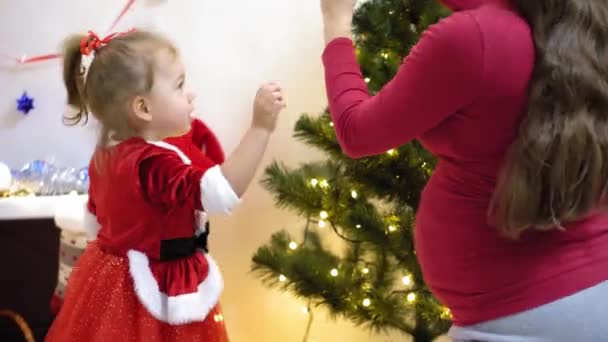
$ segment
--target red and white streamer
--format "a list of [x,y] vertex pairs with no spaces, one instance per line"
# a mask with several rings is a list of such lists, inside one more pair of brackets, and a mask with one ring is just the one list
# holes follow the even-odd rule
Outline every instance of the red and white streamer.
[[[28,57],[25,55],[18,57],[13,56],[2,53],[0,53],[0,58],[5,60],[12,61],[17,64],[29,64],[52,60],[61,58],[61,54],[53,53],[39,55]],[[135,4],[136,0],[127,0],[126,4],[123,7],[116,18],[114,20],[108,31],[112,31],[116,27],[131,8]]]

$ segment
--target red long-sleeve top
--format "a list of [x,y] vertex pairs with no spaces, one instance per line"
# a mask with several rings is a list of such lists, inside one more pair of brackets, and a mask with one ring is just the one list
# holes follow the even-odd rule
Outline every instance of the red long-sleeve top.
[[375,96],[370,95],[356,60],[352,40],[345,38],[335,39],[327,45],[323,57],[329,106],[338,139],[345,153],[354,158],[379,154],[415,139],[419,141],[439,158],[439,163],[423,193],[416,221],[415,242],[425,281],[436,296],[451,309],[456,325],[467,325],[502,317],[553,301],[608,279],[608,215],[597,215],[572,223],[566,232],[530,232],[516,242],[500,237],[496,228],[487,222],[487,210],[506,151],[517,135],[527,101],[527,91],[534,65],[534,44],[529,26],[518,14],[508,0],[444,0],[456,12],[428,29],[403,62],[396,76]]

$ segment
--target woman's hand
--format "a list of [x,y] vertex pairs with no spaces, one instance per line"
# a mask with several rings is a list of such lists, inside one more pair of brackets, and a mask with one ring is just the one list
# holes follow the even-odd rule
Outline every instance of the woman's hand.
[[322,14],[323,18],[325,39],[326,44],[336,38],[343,37],[351,38],[351,33],[352,17],[353,17],[356,0],[320,0]]
[[352,18],[354,11],[356,0],[321,0],[321,8],[324,19],[333,18],[333,19],[346,17],[347,18]]

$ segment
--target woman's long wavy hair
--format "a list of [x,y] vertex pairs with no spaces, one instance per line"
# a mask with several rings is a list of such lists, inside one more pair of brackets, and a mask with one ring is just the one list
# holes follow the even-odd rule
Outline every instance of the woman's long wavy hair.
[[530,86],[527,113],[519,135],[510,150],[494,196],[491,213],[502,231],[511,237],[517,237],[524,231],[531,228],[543,230],[564,229],[565,223],[577,220],[599,209],[606,209],[604,198],[607,189],[608,171],[608,0],[514,0],[531,27],[536,45],[536,65]]

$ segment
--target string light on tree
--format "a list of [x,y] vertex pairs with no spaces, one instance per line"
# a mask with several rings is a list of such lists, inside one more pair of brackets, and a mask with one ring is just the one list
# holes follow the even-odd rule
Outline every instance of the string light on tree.
[[440,317],[443,319],[447,320],[451,320],[453,318],[451,312],[449,308],[445,307],[443,307],[441,311]]
[[362,302],[362,305],[365,307],[369,307],[371,304],[371,300],[369,298],[365,298]]
[[296,250],[298,248],[298,244],[296,242],[292,241],[291,241],[289,245],[289,248],[292,250]]
[[320,214],[320,218],[324,220],[328,218],[329,215],[328,214],[326,211],[321,211]]
[[412,284],[412,279],[411,275],[407,275],[403,277],[402,276],[402,281],[404,285],[408,286]]
[[389,156],[393,156],[397,155],[397,151],[395,149],[391,149],[386,152]]
[[339,274],[337,269],[335,268],[330,271],[330,275],[333,277],[337,277],[338,275]]
[[414,292],[410,292],[406,297],[407,302],[410,303],[410,304],[415,302],[417,297],[415,293]]
[[369,268],[366,267],[362,269],[362,273],[365,274],[369,274],[370,271]]
[[301,310],[303,314],[307,315],[309,312],[308,308],[305,306],[303,306]]
[[362,226],[359,224],[357,224],[356,227],[357,229],[361,229]]
[[396,227],[393,225],[389,225],[388,228],[389,232],[391,232],[392,233],[397,231],[397,227]]
[[329,123],[330,127],[334,127],[334,123],[332,122]]
[[318,224],[319,228],[324,228],[326,226],[326,222],[323,220],[319,220]]
[[285,282],[287,279],[288,278],[284,275],[282,273],[279,277],[279,281],[281,282]]
[[321,188],[327,188],[329,185],[328,181],[326,180],[321,180],[319,184]]
[[358,198],[358,194],[357,191],[353,190],[351,191],[351,195],[353,199],[357,199]]
[[318,179],[314,178],[313,177],[310,181],[310,184],[314,187],[316,187],[319,183]]
[[371,78],[367,77],[366,76],[365,81],[366,83],[370,83],[371,82]]

